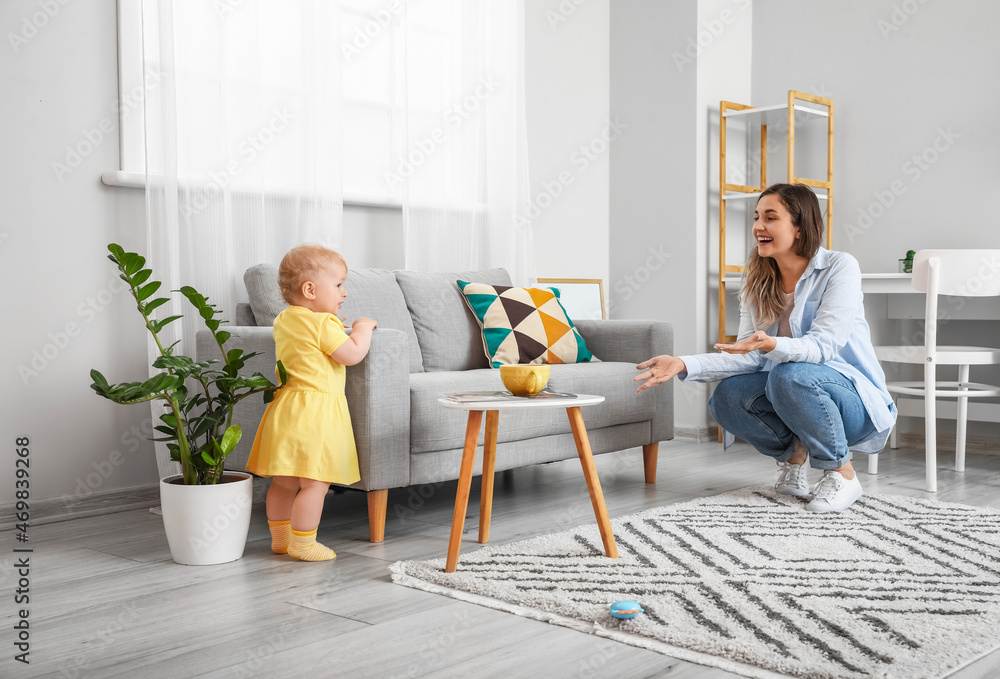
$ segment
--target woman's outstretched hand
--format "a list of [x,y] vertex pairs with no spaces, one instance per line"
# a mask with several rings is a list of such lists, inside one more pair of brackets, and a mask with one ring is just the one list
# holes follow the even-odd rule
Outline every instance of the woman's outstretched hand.
[[633,382],[644,381],[637,390],[637,394],[646,389],[667,382],[676,375],[687,370],[683,360],[669,355],[660,355],[639,364],[635,368],[646,371],[633,378]]
[[714,348],[725,353],[734,354],[746,354],[756,350],[760,350],[766,352],[772,351],[776,345],[776,339],[769,336],[763,331],[758,331],[735,343],[727,344],[715,343]]

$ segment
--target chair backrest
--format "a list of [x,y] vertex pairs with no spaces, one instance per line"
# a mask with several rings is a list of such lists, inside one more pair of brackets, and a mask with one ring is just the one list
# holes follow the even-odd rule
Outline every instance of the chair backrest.
[[[931,292],[932,268],[937,269],[937,294],[965,296],[1000,296],[1000,250],[957,249],[920,250],[914,255],[912,285],[918,292]],[[937,267],[932,267],[931,260],[937,258]]]
[[953,295],[967,297],[1000,296],[1000,250],[943,249],[918,251],[914,256],[912,286],[918,291],[926,293],[925,320],[925,350],[928,362],[925,381],[933,391],[933,368],[936,361],[938,307],[937,295]]

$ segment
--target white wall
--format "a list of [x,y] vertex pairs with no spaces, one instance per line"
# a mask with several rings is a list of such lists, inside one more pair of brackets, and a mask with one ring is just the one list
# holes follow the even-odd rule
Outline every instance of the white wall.
[[[0,503],[13,502],[13,440],[26,435],[31,441],[31,496],[34,500],[149,484],[157,479],[151,444],[143,440],[142,427],[151,432],[148,406],[122,407],[100,399],[89,388],[89,370],[95,367],[119,382],[147,375],[144,328],[126,294],[109,292],[109,284],[117,280],[115,268],[106,258],[106,244],[113,241],[142,252],[145,247],[144,201],[141,193],[112,189],[100,184],[100,173],[118,167],[115,0],[57,5],[60,11],[14,50],[6,31],[19,32],[41,10],[36,0],[10,0],[0,5],[0,20],[5,36],[0,49],[0,79],[4,93],[0,101],[3,147],[0,181],[4,186],[0,266],[4,272],[2,303],[8,319],[1,341],[7,388],[3,399],[4,483],[0,485]],[[66,161],[66,146],[80,147],[79,166],[58,179],[51,164]]]
[[[714,341],[716,324],[711,276],[716,270],[718,167],[717,158],[718,100],[750,97],[750,2],[728,0],[687,0],[665,3],[648,0],[627,0],[613,3],[611,21],[611,115],[627,123],[628,130],[611,150],[611,299],[614,318],[659,318],[673,322],[676,355],[706,352]],[[675,422],[679,434],[701,434],[709,422],[706,385],[675,383]]]
[[609,127],[610,65],[609,0],[527,0],[525,18],[528,139],[532,198],[538,212],[529,214],[533,224],[537,276],[546,277],[608,279],[609,193],[610,156],[615,130]]

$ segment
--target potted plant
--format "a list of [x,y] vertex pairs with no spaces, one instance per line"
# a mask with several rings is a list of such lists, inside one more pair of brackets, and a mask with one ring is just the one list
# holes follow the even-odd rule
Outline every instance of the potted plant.
[[[176,315],[154,320],[153,311],[169,301],[169,297],[154,297],[162,282],[149,280],[153,272],[145,267],[145,258],[111,243],[109,259],[116,264],[159,351],[151,366],[162,371],[141,382],[110,383],[98,370],[91,370],[92,388],[101,396],[121,405],[164,400],[164,411],[155,430],[164,436],[152,440],[165,442],[173,460],[179,462],[183,473],[161,479],[160,486],[164,524],[172,556],[177,563],[202,565],[234,561],[242,556],[248,531],[252,498],[252,476],[243,472],[225,472],[223,463],[242,438],[241,427],[232,424],[234,408],[239,401],[258,393],[269,403],[278,387],[258,371],[247,378],[238,373],[255,353],[245,353],[240,349],[225,350],[230,333],[219,329],[226,321],[215,317],[223,313],[189,285],[179,290],[200,315],[219,348],[223,360],[197,361],[173,351],[175,344],[165,347],[160,339],[162,329],[183,316]],[[280,383],[285,383],[284,368],[278,363]]]

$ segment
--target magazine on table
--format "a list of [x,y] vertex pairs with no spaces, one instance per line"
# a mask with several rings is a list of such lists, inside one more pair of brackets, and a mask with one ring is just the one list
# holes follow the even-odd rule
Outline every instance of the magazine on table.
[[558,398],[577,398],[577,394],[556,392],[547,390],[543,390],[535,395],[527,396],[516,396],[508,391],[457,393],[446,394],[443,398],[456,403],[472,403],[502,401],[507,401],[515,399],[532,400],[542,400]]

